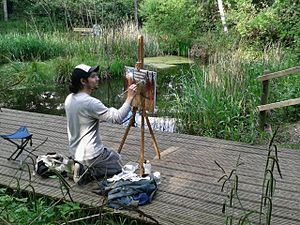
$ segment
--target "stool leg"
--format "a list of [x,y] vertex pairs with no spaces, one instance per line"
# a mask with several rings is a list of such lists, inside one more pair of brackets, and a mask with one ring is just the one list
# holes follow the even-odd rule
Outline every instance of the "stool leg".
[[19,145],[17,148],[10,156],[7,160],[16,160],[17,157],[21,154],[22,150]]

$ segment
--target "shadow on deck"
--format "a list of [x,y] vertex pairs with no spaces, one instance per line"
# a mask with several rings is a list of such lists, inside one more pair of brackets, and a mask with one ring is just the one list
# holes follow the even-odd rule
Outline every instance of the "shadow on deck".
[[[239,167],[239,196],[244,208],[248,210],[259,210],[260,203],[261,187],[267,154],[267,148],[259,147],[240,143],[209,138],[181,134],[154,132],[162,156],[161,160],[151,160],[152,171],[159,171],[161,175],[161,184],[154,200],[151,204],[139,208],[141,210],[155,218],[161,224],[206,224],[221,225],[226,217],[222,213],[222,205],[226,195],[221,192],[221,185],[218,181],[222,174],[220,168],[215,164],[215,160],[221,164],[227,172],[234,168],[239,155],[244,164]],[[33,135],[33,144],[38,144],[48,137],[48,141],[38,149],[37,154],[41,155],[50,152],[58,152],[68,156],[66,125],[66,117],[49,115],[6,109],[0,112],[0,133],[11,133],[21,126],[26,126]],[[278,173],[274,173],[277,180],[275,194],[273,201],[273,211],[272,224],[300,224],[300,151],[286,149],[282,149],[278,152],[283,179],[280,179]],[[54,179],[42,179],[37,176],[30,177],[30,173],[19,169],[19,163],[6,160],[15,148],[1,138],[0,143],[0,184],[14,188],[19,184],[13,177],[19,177],[20,188],[31,191],[30,184],[34,187],[34,192],[55,198],[61,198],[62,194],[58,180]],[[134,161],[138,162],[140,143],[140,130],[132,127],[122,150],[122,157],[124,162]],[[106,146],[113,149],[117,149],[125,131],[124,127],[106,123],[100,123],[102,139]],[[102,205],[102,197],[89,191],[87,187],[74,186],[71,181],[72,189],[71,194],[74,201],[89,205],[96,206]],[[146,131],[145,136],[145,159],[151,159],[156,155],[151,142],[150,135]],[[124,214],[137,217],[136,213],[124,211]],[[242,213],[241,208],[236,208],[235,213]]]

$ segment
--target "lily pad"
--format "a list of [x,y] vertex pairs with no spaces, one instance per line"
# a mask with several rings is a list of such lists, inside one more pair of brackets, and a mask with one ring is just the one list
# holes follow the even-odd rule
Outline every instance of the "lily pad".
[[145,65],[160,69],[164,69],[168,68],[175,67],[178,65],[187,64],[193,63],[193,60],[190,59],[185,57],[175,56],[161,56],[159,57],[146,57],[144,60]]

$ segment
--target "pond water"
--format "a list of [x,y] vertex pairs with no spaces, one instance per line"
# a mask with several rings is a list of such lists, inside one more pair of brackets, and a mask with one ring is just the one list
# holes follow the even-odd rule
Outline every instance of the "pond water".
[[[11,108],[35,112],[58,115],[65,115],[63,104],[66,97],[69,93],[67,86],[61,86],[57,85],[47,87],[43,86],[26,89],[18,89],[12,90],[6,93],[6,100],[3,106]],[[153,63],[148,63],[148,69],[145,65],[146,69],[152,70],[157,72],[157,81],[156,104],[156,111],[150,118],[150,119],[155,130],[164,130],[175,131],[174,125],[175,121],[169,118],[175,117],[173,109],[172,111],[172,99],[174,95],[174,91],[178,84],[178,76],[190,68],[190,64],[183,64],[175,66],[171,64],[171,66],[165,66],[157,68],[153,68]],[[111,107],[119,108],[125,100],[119,96],[123,91],[124,79],[120,78],[121,79],[112,79],[101,82],[98,89],[92,94],[95,97],[100,99],[106,106]],[[166,124],[171,128],[166,130]],[[137,114],[137,124],[139,119]],[[163,63],[159,63],[160,67]]]

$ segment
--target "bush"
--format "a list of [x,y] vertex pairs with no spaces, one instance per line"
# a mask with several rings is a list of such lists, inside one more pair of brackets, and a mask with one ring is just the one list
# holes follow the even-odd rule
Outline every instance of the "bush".
[[250,1],[240,0],[242,1],[232,1],[236,4],[227,4],[228,10],[227,17],[229,25],[234,29],[238,31],[242,38],[247,39],[251,44],[255,43],[263,46],[271,42],[272,43],[281,42],[288,46],[294,46],[297,41],[300,34],[299,28],[300,24],[299,20],[300,14],[300,1],[295,1],[291,2],[286,0],[276,1],[267,1],[258,3],[254,3]]
[[144,25],[144,29],[151,34],[157,37],[161,48],[163,49],[165,53],[171,53],[171,54],[175,52],[180,53],[187,55],[187,49],[191,46],[191,42],[193,34],[193,28],[197,21],[198,7],[190,0],[154,0],[147,0],[142,3],[140,7],[141,14],[145,20]]

